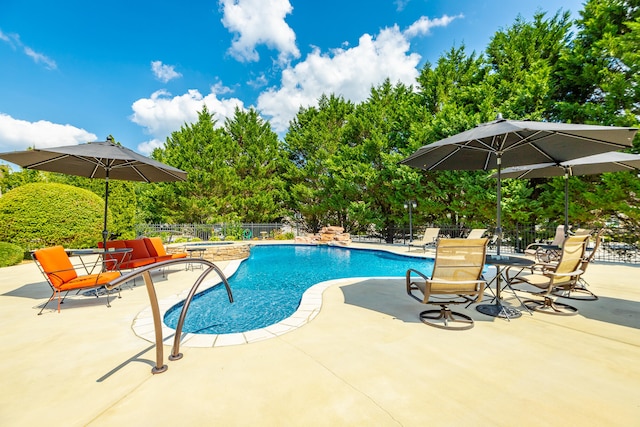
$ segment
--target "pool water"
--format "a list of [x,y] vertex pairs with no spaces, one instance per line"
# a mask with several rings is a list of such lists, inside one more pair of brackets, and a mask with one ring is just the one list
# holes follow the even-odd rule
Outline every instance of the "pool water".
[[[327,280],[356,277],[404,277],[407,269],[412,268],[428,274],[433,270],[433,260],[400,255],[382,251],[326,246],[282,245],[261,245],[252,247],[250,257],[241,264],[236,272],[228,281],[233,293],[234,303],[229,303],[224,286],[216,286],[195,296],[190,305],[183,329],[184,332],[207,334],[237,333],[266,327],[279,322],[293,314],[297,310],[304,292],[313,285]],[[168,326],[175,328],[183,305],[181,302],[168,310],[163,319]]]

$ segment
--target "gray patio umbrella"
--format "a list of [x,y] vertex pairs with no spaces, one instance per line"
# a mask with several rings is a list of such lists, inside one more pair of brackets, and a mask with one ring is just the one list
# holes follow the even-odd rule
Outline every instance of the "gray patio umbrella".
[[633,128],[512,120],[505,120],[500,114],[495,121],[481,124],[471,129],[436,142],[424,146],[399,163],[426,170],[486,170],[497,169],[497,216],[496,221],[497,253],[499,256],[502,236],[501,217],[501,168],[505,167],[539,163],[560,163],[579,157],[613,151],[630,147],[638,129]]
[[[558,163],[545,163],[534,165],[519,166],[506,168],[501,173],[501,178],[542,178],[560,176],[564,176],[565,196],[564,216],[565,234],[566,236],[569,230],[568,221],[569,193],[568,188],[568,176],[591,175],[609,172],[630,171],[640,169],[640,155],[618,152],[609,152],[580,158]],[[497,178],[496,174],[492,175]]]
[[105,196],[103,242],[105,246],[108,234],[107,227],[107,218],[109,187],[109,179],[150,182],[179,181],[186,180],[187,176],[186,172],[151,159],[115,143],[112,137],[108,137],[106,141],[41,149],[35,149],[24,151],[0,153],[0,158],[25,168],[80,176],[92,178],[105,178]]

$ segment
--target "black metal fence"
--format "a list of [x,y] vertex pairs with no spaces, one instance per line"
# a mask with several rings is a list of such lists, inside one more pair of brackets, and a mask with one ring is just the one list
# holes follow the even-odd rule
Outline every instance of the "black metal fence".
[[164,241],[168,243],[179,241],[187,242],[197,240],[205,241],[226,240],[249,240],[255,238],[277,238],[293,231],[285,225],[280,223],[229,223],[207,224],[140,224],[136,226],[136,232],[138,236],[142,236],[157,235],[162,236]]
[[[595,257],[595,261],[640,264],[640,230],[617,227],[604,228],[600,235],[601,241]],[[503,227],[503,239],[501,245],[501,253],[510,254],[523,253],[529,244],[539,242],[551,242],[555,236],[556,228],[552,226],[548,227],[532,226],[518,226],[516,227]],[[395,229],[394,238],[394,244],[408,244],[411,237],[415,240],[421,240],[425,227],[414,229],[410,237],[408,227]],[[434,225],[440,228],[441,237],[465,237],[471,229],[458,225],[446,225]],[[380,236],[362,236],[352,236],[353,241],[370,241],[384,242],[384,238]],[[489,228],[486,235],[491,238],[488,250],[495,250],[496,244],[493,229]],[[589,244],[592,248],[595,243],[591,240]]]
[[[282,223],[222,223],[218,224],[141,224],[135,227],[138,235],[161,235],[166,242],[202,240],[245,240],[266,238],[275,239],[300,235],[302,231],[293,226]],[[601,243],[595,257],[595,261],[640,264],[640,231],[617,227],[611,227],[603,230],[601,234]],[[537,242],[550,242],[554,237],[556,231],[555,227],[525,226],[503,227],[503,239],[501,245],[501,253],[522,253],[529,244]],[[421,240],[425,227],[413,228],[411,237],[408,227],[400,227],[392,231],[394,245],[408,245],[410,240]],[[461,225],[443,224],[434,226],[440,227],[441,237],[466,237],[470,229]],[[354,242],[387,243],[386,237],[377,233],[356,234],[352,233],[351,237]],[[495,250],[496,244],[495,238],[491,238],[489,250]],[[489,228],[486,236],[493,236],[494,229]]]

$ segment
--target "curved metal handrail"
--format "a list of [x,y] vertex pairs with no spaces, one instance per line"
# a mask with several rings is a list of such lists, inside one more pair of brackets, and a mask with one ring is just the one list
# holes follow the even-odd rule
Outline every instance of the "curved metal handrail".
[[157,296],[151,276],[150,271],[178,264],[184,264],[191,263],[202,264],[207,267],[198,278],[192,287],[182,309],[181,314],[176,329],[172,353],[169,360],[179,360],[183,356],[179,351],[179,342],[184,320],[191,301],[197,290],[201,284],[211,271],[215,271],[221,279],[226,289],[230,303],[233,303],[233,295],[227,280],[224,274],[217,265],[207,260],[200,258],[179,258],[155,263],[140,267],[106,284],[105,287],[109,291],[124,283],[137,277],[142,276],[146,286],[150,301],[154,323],[156,354],[156,366],[153,367],[151,373],[156,374],[164,372],[168,369],[167,365],[163,364],[163,348],[162,323]]

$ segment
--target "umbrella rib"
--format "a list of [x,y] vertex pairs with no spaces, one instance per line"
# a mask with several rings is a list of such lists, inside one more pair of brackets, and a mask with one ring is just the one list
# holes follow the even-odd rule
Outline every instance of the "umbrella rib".
[[166,170],[163,169],[163,171],[177,180],[183,180],[183,178],[179,175],[170,171]]
[[432,170],[452,156],[465,147],[456,144],[456,149],[444,157],[434,164],[430,166],[427,170]]
[[148,183],[150,182],[145,175],[143,175],[137,167],[132,165],[133,166],[130,166],[144,181]]
[[23,166],[23,168],[37,168],[42,165],[43,165],[60,160],[71,156],[67,154],[64,154],[53,158],[41,161]]

